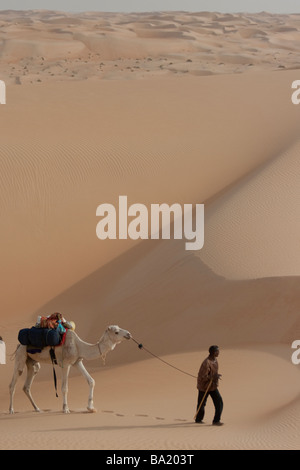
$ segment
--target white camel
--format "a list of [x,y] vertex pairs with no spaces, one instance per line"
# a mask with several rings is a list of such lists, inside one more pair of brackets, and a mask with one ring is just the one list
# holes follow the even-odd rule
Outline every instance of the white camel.
[[[130,339],[131,336],[129,332],[114,325],[107,328],[101,338],[96,344],[92,344],[82,341],[75,332],[71,330],[67,330],[65,341],[62,346],[55,347],[55,354],[57,363],[62,369],[62,379],[63,413],[70,413],[67,401],[68,387],[68,377],[71,366],[76,366],[87,381],[89,385],[89,393],[87,409],[91,412],[95,411],[93,400],[93,394],[95,382],[87,371],[82,363],[83,359],[92,360],[101,357],[105,362],[105,357],[108,352],[114,349],[116,345],[125,339]],[[52,363],[49,351],[51,347],[46,347],[39,353],[31,354],[27,352],[27,347],[23,345],[19,344],[15,353],[15,366],[12,380],[9,387],[10,393],[10,402],[9,413],[14,414],[13,401],[17,379],[21,375],[26,363],[27,369],[27,375],[23,390],[34,407],[35,411],[40,412],[31,395],[31,386],[34,378],[40,368],[39,362],[48,363]]]

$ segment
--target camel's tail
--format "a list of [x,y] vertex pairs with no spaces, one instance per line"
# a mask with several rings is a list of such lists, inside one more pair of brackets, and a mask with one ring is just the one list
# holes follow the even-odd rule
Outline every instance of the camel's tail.
[[19,375],[21,375],[25,366],[27,358],[27,354],[25,352],[24,355],[20,349],[21,345],[19,343],[15,351],[10,356],[10,360],[15,360],[15,370],[17,370]]
[[18,344],[16,350],[11,354],[9,354],[10,358],[11,361],[15,360],[16,355],[18,350],[20,346],[20,344]]

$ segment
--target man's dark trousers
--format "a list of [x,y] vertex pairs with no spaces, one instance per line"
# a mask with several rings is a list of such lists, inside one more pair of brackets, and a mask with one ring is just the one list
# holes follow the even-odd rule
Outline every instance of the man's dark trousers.
[[[223,400],[217,388],[216,390],[208,392],[206,396],[196,417],[196,421],[199,422],[203,420],[205,412],[205,408],[208,396],[209,395],[210,395],[213,401],[215,409],[215,413],[213,421],[213,423],[219,422],[220,420],[223,408]],[[202,400],[205,393],[205,391],[200,391],[199,389],[198,396],[197,410]]]

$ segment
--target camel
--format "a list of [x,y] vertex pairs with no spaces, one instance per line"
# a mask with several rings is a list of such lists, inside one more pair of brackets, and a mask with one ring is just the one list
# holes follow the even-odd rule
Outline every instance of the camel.
[[[83,364],[83,359],[91,360],[102,357],[104,364],[107,353],[115,348],[116,344],[120,343],[125,339],[130,339],[131,335],[128,331],[120,328],[116,325],[111,325],[105,331],[99,341],[95,344],[91,344],[83,341],[79,337],[73,330],[67,330],[65,341],[62,346],[55,347],[55,353],[57,364],[62,368],[62,379],[63,413],[70,413],[67,401],[68,387],[68,377],[71,366],[76,366],[77,368],[87,381],[89,386],[88,411],[95,412],[93,401],[93,394],[95,382],[86,369]],[[36,375],[40,369],[40,362],[53,364],[49,352],[51,347],[44,347],[40,353],[31,354],[27,352],[27,347],[23,345],[19,344],[15,353],[15,365],[12,380],[9,387],[10,393],[10,403],[9,410],[10,414],[14,414],[13,401],[17,379],[21,375],[26,363],[27,369],[27,375],[23,390],[33,406],[34,410],[38,412],[42,411],[36,406],[31,394],[31,386]]]

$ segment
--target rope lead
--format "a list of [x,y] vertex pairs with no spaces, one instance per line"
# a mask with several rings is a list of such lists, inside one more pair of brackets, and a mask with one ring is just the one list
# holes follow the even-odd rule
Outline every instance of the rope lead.
[[150,351],[144,347],[142,343],[140,343],[137,341],[132,337],[130,338],[137,344],[139,349],[143,349],[148,353],[154,357],[167,365],[184,374],[190,376],[194,378],[198,378],[197,377],[187,372],[182,370],[166,361],[161,358]]

